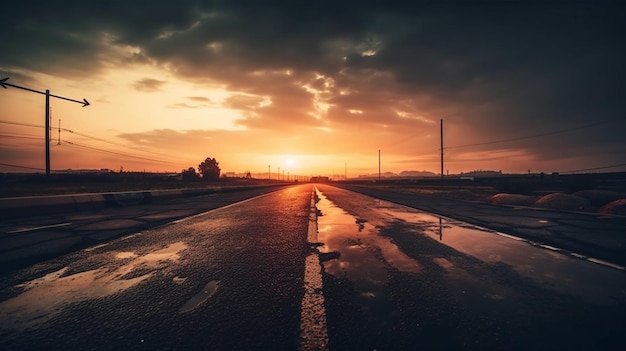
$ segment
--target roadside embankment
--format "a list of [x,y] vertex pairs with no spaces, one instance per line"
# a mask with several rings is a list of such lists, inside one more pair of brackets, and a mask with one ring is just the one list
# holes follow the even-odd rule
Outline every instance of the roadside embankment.
[[626,216],[626,193],[606,190],[585,190],[569,193],[556,191],[530,195],[500,192],[488,187],[479,187],[447,188],[440,189],[398,186],[389,186],[390,190],[401,192],[445,198],[455,200],[482,202],[498,205],[535,207],[554,210],[602,214],[619,215]]
[[499,193],[492,196],[487,201],[493,204],[537,207],[557,210],[581,212],[618,215],[626,215],[626,194],[611,191],[601,190],[585,190],[570,194],[566,193],[557,192],[539,196],[513,194]]
[[65,195],[31,196],[0,198],[0,219],[45,215],[50,215],[62,213],[92,211],[107,208],[148,204],[183,197],[199,196],[222,192],[239,191],[262,187],[272,187],[277,185],[249,185],[247,186],[221,186],[198,188],[155,190],[99,193],[71,194]]

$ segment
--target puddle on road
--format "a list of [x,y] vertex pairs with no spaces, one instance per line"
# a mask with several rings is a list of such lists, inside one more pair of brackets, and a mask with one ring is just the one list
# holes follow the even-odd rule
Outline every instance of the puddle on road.
[[[380,200],[374,209],[390,221],[402,221],[416,228],[416,235],[426,235],[436,241],[490,264],[503,264],[509,266],[521,275],[534,281],[543,287],[561,293],[581,297],[593,303],[607,304],[626,301],[626,283],[624,272],[561,253],[555,248],[534,246],[528,241],[459,221],[428,214],[421,211]],[[419,263],[407,256],[387,238],[381,235],[375,227],[347,213],[327,199],[319,190],[317,208],[322,214],[318,219],[319,241],[326,245],[319,249],[323,252],[339,252],[338,258],[323,262],[326,272],[339,277],[346,277],[353,281],[367,281],[376,285],[384,283],[387,275],[388,265],[402,271],[417,273],[421,270]],[[464,271],[463,267],[455,267],[451,261],[441,257],[432,260],[453,275],[457,275]],[[365,290],[361,293],[369,296],[369,291]]]
[[503,263],[511,267],[521,275],[529,278],[547,288],[569,295],[579,296],[596,303],[613,303],[617,301],[626,301],[626,284],[624,272],[582,259],[578,256],[572,256],[563,253],[557,248],[546,245],[538,245],[530,241],[479,227],[460,221],[427,214],[407,207],[394,206],[386,209],[387,213],[406,222],[420,224],[425,230],[425,234],[434,239],[461,252],[468,254],[488,263]]
[[69,305],[77,302],[101,298],[122,292],[140,283],[153,276],[154,272],[160,265],[179,261],[181,251],[188,247],[184,242],[176,242],[160,250],[141,256],[131,252],[118,252],[113,254],[114,259],[127,261],[120,265],[120,261],[113,261],[96,269],[73,274],[66,275],[69,266],[41,277],[16,286],[24,290],[20,295],[0,303],[0,328],[23,329],[31,327],[36,327],[49,320]]
[[[338,259],[328,259],[323,262],[325,272],[340,277],[345,277],[355,282],[361,282],[372,289],[374,285],[382,285],[386,283],[389,266],[405,272],[419,272],[422,268],[417,262],[406,255],[395,245],[388,238],[378,235],[378,230],[372,225],[347,213],[341,208],[336,206],[318,191],[317,195],[319,199],[316,205],[321,214],[318,218],[318,240],[325,245],[318,248],[323,257],[327,254],[339,252]],[[364,291],[361,295],[371,297],[378,293],[372,291]],[[328,257],[334,258],[336,254]]]

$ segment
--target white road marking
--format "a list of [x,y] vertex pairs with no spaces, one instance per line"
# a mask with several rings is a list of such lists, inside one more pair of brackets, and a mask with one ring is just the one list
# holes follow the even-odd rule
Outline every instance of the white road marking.
[[586,260],[590,262],[605,266],[617,269],[622,271],[626,271],[626,267],[616,264],[602,260],[593,258],[587,258]]
[[[313,252],[306,257],[305,263],[304,284],[304,295],[301,304],[301,320],[300,324],[301,334],[300,350],[328,350],[328,337],[321,270],[319,258],[316,252]],[[309,243],[317,243],[317,216],[315,204],[314,191],[311,197],[311,201],[309,223],[309,227],[307,236]]]
[[164,226],[171,224],[177,224],[185,222],[206,215],[206,214],[225,209],[232,207],[267,196],[271,195],[273,192],[263,194],[250,198],[237,202],[224,206],[205,211],[200,213],[172,221],[168,223],[163,225]]
[[69,223],[63,223],[37,227],[25,228],[17,229],[12,231],[6,232],[10,234],[16,233],[20,233],[45,229],[59,227],[68,226],[72,224],[72,223],[67,222]]
[[102,244],[90,247],[83,250],[83,251],[88,252],[90,252],[98,249],[104,247],[108,246],[111,243],[105,243],[103,244]]
[[495,231],[494,234],[505,237],[511,239],[524,242],[538,248],[560,253],[564,255],[568,255],[572,257],[586,261],[622,271],[626,271],[626,267],[621,265],[588,256],[553,246],[532,241],[532,240],[522,238],[512,235],[499,232]]

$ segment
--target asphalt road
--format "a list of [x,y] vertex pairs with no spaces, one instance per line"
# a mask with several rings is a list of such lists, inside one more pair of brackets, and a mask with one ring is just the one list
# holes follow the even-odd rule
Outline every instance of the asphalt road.
[[[340,252],[340,257],[324,262],[324,292],[327,302],[328,330],[331,349],[547,350],[562,349],[606,350],[623,349],[626,344],[625,330],[626,275],[624,271],[587,261],[558,252],[556,247],[541,247],[524,240],[446,217],[435,216],[407,207],[320,184],[318,208],[323,215],[318,218],[320,241],[326,243],[327,250]],[[398,194],[386,195],[397,199]]]
[[147,230],[40,263],[2,277],[1,283],[0,324],[3,348],[8,350],[35,349],[82,350],[86,349],[155,350],[257,349],[261,347],[276,349],[296,349],[299,344],[300,305],[302,300],[304,259],[309,250],[306,234],[308,229],[311,189],[311,185],[289,188]]
[[[574,349],[597,350],[626,349],[626,274],[621,270],[583,260],[479,227],[445,217],[432,216],[410,208],[325,185],[302,184],[201,212],[202,200],[197,199],[193,213],[170,214],[164,209],[157,222],[121,236],[119,232],[66,254],[3,273],[0,279],[0,339],[5,350],[37,349],[228,350],[326,349],[337,350],[393,350],[404,349],[483,350]],[[90,229],[88,237],[117,230],[112,219],[98,223],[103,227]],[[53,233],[76,233],[84,225],[48,227]],[[129,209],[128,218],[118,218],[122,222],[140,218]],[[181,203],[168,211],[183,211],[190,205]]]
[[626,265],[626,216],[620,216],[552,210],[534,207],[496,205],[482,202],[459,201],[436,196],[417,195],[397,189],[393,190],[378,187],[358,186],[336,182],[336,186],[377,198],[420,209],[424,211],[456,219],[526,239],[532,244],[554,246],[567,253],[619,265],[623,270]]
[[[186,217],[209,210],[219,208],[281,188],[279,187],[260,187],[251,189],[231,192],[221,192],[200,196],[181,196],[142,205],[133,204],[96,208],[79,212],[73,211],[65,211],[51,215],[38,215],[38,206],[24,208],[22,215],[0,219],[0,273],[4,273],[71,252],[104,243],[119,237],[162,225],[177,219]],[[35,199],[34,204],[40,202]]]

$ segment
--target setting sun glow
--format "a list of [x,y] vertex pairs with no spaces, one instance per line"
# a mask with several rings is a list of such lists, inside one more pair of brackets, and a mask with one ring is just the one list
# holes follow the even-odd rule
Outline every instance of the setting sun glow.
[[[321,8],[232,6],[229,2],[205,3],[166,3],[146,8],[129,1],[124,12],[92,11],[90,2],[80,9],[50,2],[40,4],[37,11],[15,7],[3,20],[0,41],[8,46],[0,59],[0,119],[0,172],[42,172],[45,146],[49,144],[52,170],[114,170],[176,173],[196,166],[209,156],[216,159],[225,173],[264,177],[278,170],[305,175],[366,175],[439,174],[444,159],[444,173],[455,174],[477,170],[527,173],[576,171],[582,169],[626,171],[624,100],[618,96],[624,81],[617,48],[624,46],[616,28],[624,27],[621,17],[582,2],[558,8],[558,19],[514,2],[469,14],[452,3],[433,7],[427,4],[392,7],[359,3],[357,12],[323,11],[324,21],[314,20]],[[50,90],[50,137],[45,141],[45,91]],[[71,101],[89,100],[87,108]],[[537,24],[527,30],[517,31],[527,23]],[[355,26],[347,26],[356,12]],[[536,57],[537,48],[541,48],[541,61]]]

